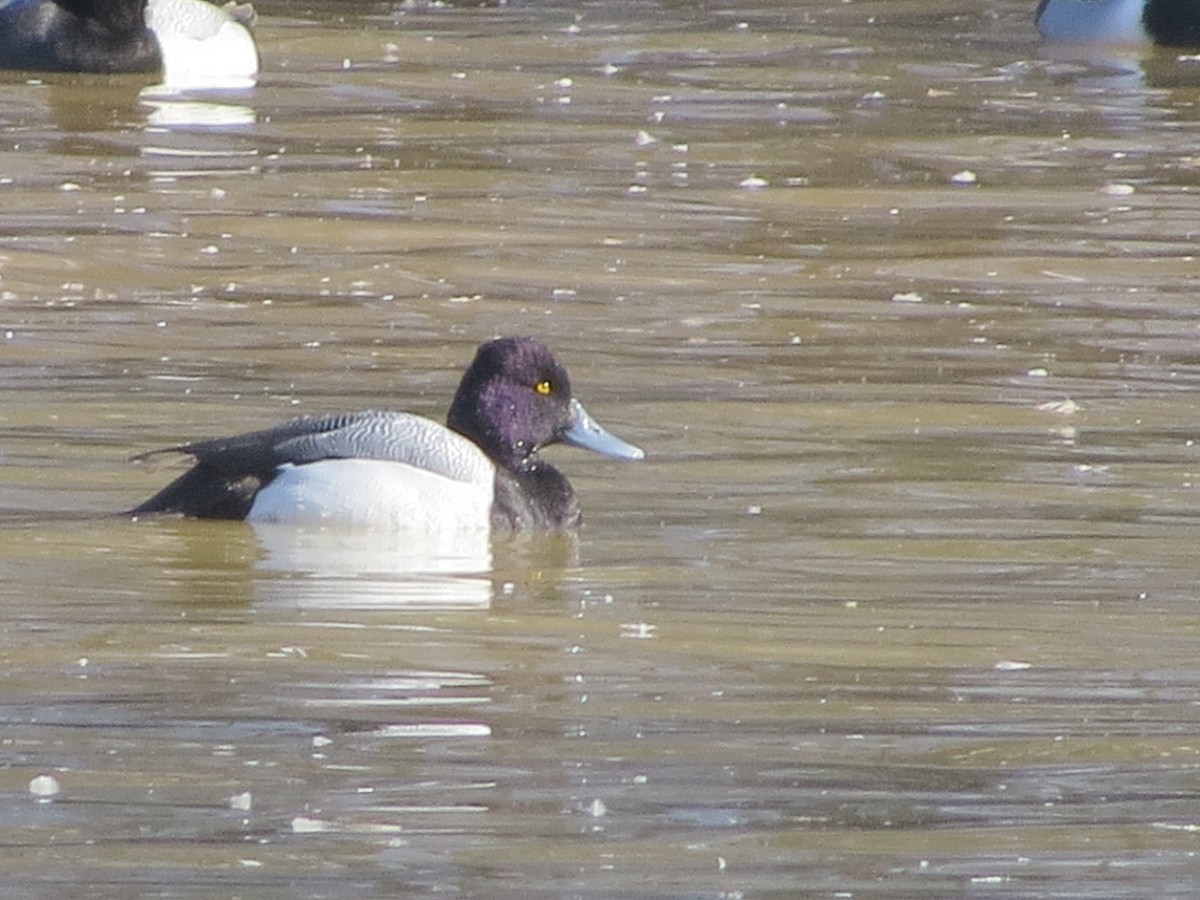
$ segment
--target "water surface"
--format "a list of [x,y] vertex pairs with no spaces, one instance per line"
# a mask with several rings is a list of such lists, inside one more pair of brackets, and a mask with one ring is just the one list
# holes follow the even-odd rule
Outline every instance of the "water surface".
[[[1172,897],[1191,893],[1197,848],[1196,451],[1196,61],[1169,53],[1065,54],[1038,46],[1028,3],[517,3],[490,7],[344,2],[259,5],[263,77],[252,91],[163,96],[136,79],[4,76],[0,100],[0,562],[5,893],[41,897]],[[582,497],[587,525],[578,537],[497,541],[487,566],[399,567],[387,546],[279,544],[236,523],[130,522],[107,515],[143,500],[178,470],[130,464],[132,454],[317,411],[387,405],[441,418],[475,344],[500,333],[535,333],[558,351],[596,418],[649,452],[636,466],[552,449]]]

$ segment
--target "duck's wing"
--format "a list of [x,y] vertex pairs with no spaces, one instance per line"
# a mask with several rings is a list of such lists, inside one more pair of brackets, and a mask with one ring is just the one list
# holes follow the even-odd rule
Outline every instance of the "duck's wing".
[[291,434],[275,447],[282,461],[298,465],[328,458],[362,458],[402,463],[458,481],[474,481],[492,477],[494,467],[477,445],[439,423],[418,415],[387,411],[366,411],[360,413],[330,417],[321,421],[328,427]]
[[303,465],[331,459],[372,459],[402,463],[460,481],[492,480],[495,468],[473,442],[422,416],[396,412],[371,410],[360,412],[298,418],[272,428],[224,438],[195,442],[139,455],[133,459],[143,461],[165,454],[183,454],[195,458],[195,466],[130,513],[174,513],[203,518],[245,518],[258,491],[275,477],[281,467]]

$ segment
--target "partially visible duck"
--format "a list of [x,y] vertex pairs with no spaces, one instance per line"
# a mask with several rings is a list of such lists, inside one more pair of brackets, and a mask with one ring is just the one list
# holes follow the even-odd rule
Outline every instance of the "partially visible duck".
[[135,516],[170,512],[194,517],[308,525],[344,525],[427,531],[497,527],[507,530],[570,529],[580,522],[580,509],[570,482],[557,468],[541,459],[540,450],[554,443],[566,443],[620,459],[641,459],[644,452],[602,429],[573,396],[568,373],[544,344],[532,338],[501,338],[482,344],[462,378],[444,426],[418,415],[376,410],[300,418],[266,430],[185,445],[151,453],[180,452],[196,459],[193,467],[153,497],[129,512]]
[[1200,3],[1195,0],[1040,0],[1036,16],[1037,24],[1043,39],[1054,42],[1123,43],[1127,44],[1151,42],[1166,46],[1200,46]]
[[249,6],[219,7],[204,0],[0,0],[0,68],[61,72],[134,73],[161,72],[164,85],[198,87],[252,81],[258,70],[258,56],[253,38],[244,23],[254,16]]

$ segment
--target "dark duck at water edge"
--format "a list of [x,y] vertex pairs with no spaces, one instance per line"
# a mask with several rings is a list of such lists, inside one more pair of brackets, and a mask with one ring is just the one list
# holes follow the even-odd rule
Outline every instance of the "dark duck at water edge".
[[1174,47],[1200,47],[1200,0],[1040,0],[1035,19],[1044,40],[1059,43],[1104,43],[1125,44],[1152,43]]
[[0,68],[37,71],[95,73],[161,73],[163,84],[190,87],[237,86],[252,82],[258,70],[258,55],[254,40],[245,24],[254,16],[249,5],[220,7],[205,0],[0,0]]
[[622,460],[642,459],[644,452],[602,429],[573,396],[567,371],[544,344],[533,338],[509,337],[483,343],[461,380],[444,426],[415,414],[375,410],[299,418],[269,429],[155,451],[138,459],[175,451],[195,458],[194,467],[128,514],[136,517],[159,514],[304,525],[340,525],[427,530],[497,528],[516,531],[570,529],[580,522],[580,508],[569,480],[540,456],[543,447],[562,442]]

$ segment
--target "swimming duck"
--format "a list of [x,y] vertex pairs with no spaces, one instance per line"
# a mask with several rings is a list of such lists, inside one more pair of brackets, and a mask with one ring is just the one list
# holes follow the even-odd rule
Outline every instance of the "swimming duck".
[[574,528],[580,521],[580,508],[568,478],[539,455],[544,446],[562,442],[620,459],[642,459],[643,451],[602,429],[573,396],[567,371],[544,344],[533,338],[507,337],[482,344],[461,380],[444,426],[415,414],[375,410],[299,418],[266,430],[188,444],[143,455],[137,459],[175,451],[195,458],[195,466],[129,514],[175,513],[194,517],[308,525],[334,524],[424,530],[496,528],[513,530]]
[[0,0],[0,68],[69,72],[118,73],[162,72],[164,84],[187,86],[217,85],[253,79],[258,70],[258,56],[254,41],[244,23],[253,18],[252,8],[246,5],[219,7],[204,0]]
[[1195,0],[1040,0],[1036,16],[1037,24],[1043,39],[1055,42],[1133,43],[1151,42],[1167,46],[1200,46],[1200,3]]

